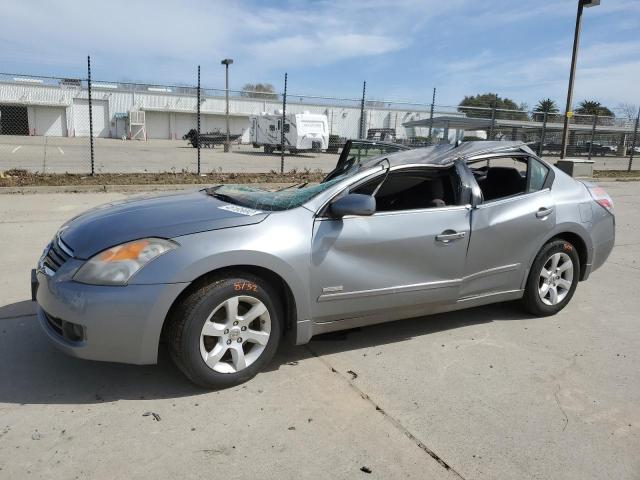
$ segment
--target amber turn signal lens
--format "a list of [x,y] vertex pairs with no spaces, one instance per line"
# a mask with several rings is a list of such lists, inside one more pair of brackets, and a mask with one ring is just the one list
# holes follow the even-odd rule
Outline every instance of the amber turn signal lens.
[[98,257],[100,261],[107,262],[130,260],[137,260],[141,251],[151,242],[145,239],[112,248],[101,253]]

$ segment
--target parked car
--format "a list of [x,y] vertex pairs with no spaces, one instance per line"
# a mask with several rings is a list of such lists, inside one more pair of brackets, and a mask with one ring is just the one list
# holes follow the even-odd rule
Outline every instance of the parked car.
[[382,153],[374,157],[355,155],[376,142],[352,142],[346,144],[335,169],[319,184],[273,191],[239,185],[221,185],[195,192],[116,202],[89,211],[65,223],[45,249],[32,276],[32,291],[40,324],[53,343],[64,352],[82,358],[140,364],[155,364],[162,338],[176,364],[195,384],[215,388],[235,385],[252,377],[270,362],[283,336],[299,345],[322,333],[505,301],[519,300],[526,310],[536,316],[554,315],[568,304],[578,285],[605,262],[614,245],[613,202],[601,187],[576,181],[535,155],[526,145],[514,142],[472,142]]

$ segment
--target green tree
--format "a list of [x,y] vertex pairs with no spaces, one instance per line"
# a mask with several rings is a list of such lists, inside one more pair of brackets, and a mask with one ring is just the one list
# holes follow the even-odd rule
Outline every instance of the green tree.
[[575,114],[584,115],[596,115],[601,116],[614,117],[615,115],[612,110],[605,106],[601,105],[601,103],[597,101],[591,100],[583,100],[574,111]]
[[600,102],[592,100],[583,100],[574,111],[577,116],[574,117],[574,122],[580,124],[591,124],[593,121],[593,116],[597,115],[599,117],[597,121],[599,125],[609,124],[613,122],[612,117],[616,117],[612,110],[600,104]]
[[[495,104],[496,112],[496,118],[501,119],[514,119],[525,120],[529,118],[526,112],[516,111],[512,112],[499,110],[519,110],[519,104],[508,98],[502,98],[496,94],[492,93],[486,93],[470,96],[465,96],[463,100],[459,103],[458,111],[465,113],[468,117],[483,118],[491,118],[492,113],[491,111]],[[475,107],[473,108],[464,108],[466,107]]]
[[543,121],[545,112],[547,115],[547,122],[553,122],[558,121],[560,117],[556,114],[560,111],[554,100],[547,98],[539,101],[536,106],[532,115],[533,121]]
[[242,88],[241,96],[251,98],[256,98],[276,100],[278,96],[275,92],[274,86],[268,83],[258,83],[254,84],[250,83],[246,83]]

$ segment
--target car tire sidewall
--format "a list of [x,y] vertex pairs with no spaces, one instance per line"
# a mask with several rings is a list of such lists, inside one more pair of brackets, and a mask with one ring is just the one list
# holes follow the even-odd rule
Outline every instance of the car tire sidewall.
[[[266,366],[273,357],[277,349],[281,335],[282,316],[280,302],[275,293],[265,282],[253,277],[241,276],[222,280],[215,282],[191,313],[184,326],[185,331],[182,337],[184,351],[192,380],[201,385],[207,387],[222,388],[239,384],[250,379]],[[245,295],[255,297],[265,305],[271,318],[271,327],[270,336],[266,346],[259,358],[246,368],[236,373],[219,373],[207,366],[200,353],[200,335],[205,322],[210,314],[216,307],[229,298],[241,295]],[[236,285],[255,284],[258,291],[249,291],[237,290]]]
[[[556,240],[545,245],[537,255],[532,265],[526,287],[524,298],[526,308],[533,314],[539,316],[547,316],[555,314],[564,308],[570,301],[576,290],[580,275],[580,266],[579,257],[575,248],[570,242],[563,240]],[[567,294],[563,300],[555,305],[548,305],[543,302],[539,295],[538,288],[540,273],[544,265],[554,253],[565,253],[570,257],[573,264],[573,275],[572,284]]]

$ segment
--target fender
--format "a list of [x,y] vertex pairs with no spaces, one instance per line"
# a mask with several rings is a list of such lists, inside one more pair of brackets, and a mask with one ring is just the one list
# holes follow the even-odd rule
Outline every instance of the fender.
[[521,283],[521,289],[524,289],[533,263],[541,248],[551,239],[564,233],[572,233],[580,237],[586,245],[587,257],[586,263],[589,264],[592,262],[593,254],[593,244],[588,230],[580,224],[568,222],[564,222],[556,225],[545,237],[532,257],[528,259],[527,266],[524,276]]

